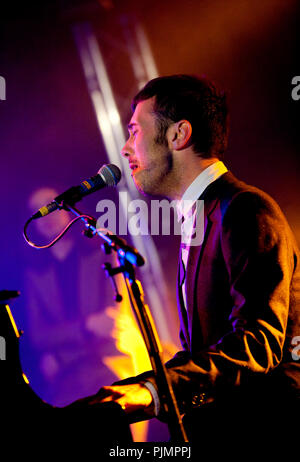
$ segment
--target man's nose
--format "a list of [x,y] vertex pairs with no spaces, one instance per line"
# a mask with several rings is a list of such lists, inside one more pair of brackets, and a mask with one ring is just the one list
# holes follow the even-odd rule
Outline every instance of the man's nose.
[[129,140],[127,140],[121,151],[121,155],[126,158],[128,158],[130,155],[132,151],[129,144]]

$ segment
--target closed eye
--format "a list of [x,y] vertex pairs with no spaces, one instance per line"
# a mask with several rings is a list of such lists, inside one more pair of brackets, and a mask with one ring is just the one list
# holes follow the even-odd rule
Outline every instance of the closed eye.
[[132,123],[127,126],[128,130],[130,136],[135,136],[137,134],[138,128],[137,124],[136,123]]

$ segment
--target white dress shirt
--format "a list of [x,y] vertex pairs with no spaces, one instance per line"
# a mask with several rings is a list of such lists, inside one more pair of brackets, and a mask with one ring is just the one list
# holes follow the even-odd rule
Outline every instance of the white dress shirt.
[[[182,246],[181,258],[185,269],[187,264],[189,245],[191,241],[194,228],[194,224],[195,216],[198,212],[194,206],[197,200],[208,186],[229,170],[226,167],[222,161],[217,161],[201,172],[185,191],[181,199],[177,203],[176,207],[177,211],[178,221],[180,221],[184,218],[181,231],[182,241],[186,245]],[[154,402],[154,411],[156,416],[159,414],[160,406],[159,398],[156,390],[154,386],[151,382],[145,382],[144,385],[151,392]],[[185,306],[186,308],[185,277],[182,286],[182,293]]]
[[[185,191],[181,199],[177,204],[177,211],[178,221],[183,220],[181,232],[182,240],[185,244],[181,249],[181,256],[184,269],[186,269],[189,250],[189,247],[194,229],[195,218],[199,210],[193,206],[195,205],[197,200],[208,186],[222,175],[228,171],[226,167],[222,161],[217,161],[202,171]],[[182,286],[182,292],[185,308],[186,306],[185,277]],[[201,207],[201,204],[197,204],[198,207]]]

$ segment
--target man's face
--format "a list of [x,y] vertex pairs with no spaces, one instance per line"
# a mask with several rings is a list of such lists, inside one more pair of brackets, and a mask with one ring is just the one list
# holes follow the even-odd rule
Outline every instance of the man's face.
[[172,155],[166,143],[162,144],[157,142],[158,129],[156,123],[156,117],[153,111],[154,98],[151,98],[138,103],[128,126],[129,133],[129,137],[122,150],[122,155],[128,158],[129,164],[132,171],[132,176],[137,189],[141,192],[152,195],[166,195],[167,190],[168,176],[172,168]]

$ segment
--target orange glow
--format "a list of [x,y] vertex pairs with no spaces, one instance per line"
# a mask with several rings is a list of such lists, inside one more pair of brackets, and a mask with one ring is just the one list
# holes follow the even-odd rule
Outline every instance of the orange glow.
[[[108,356],[103,358],[104,363],[118,378],[122,379],[136,375],[151,368],[151,365],[145,345],[133,314],[129,299],[127,295],[125,283],[121,276],[117,280],[118,288],[123,297],[123,301],[115,306],[107,308],[106,314],[114,320],[114,327],[112,332],[112,336],[116,342],[116,348],[124,355],[116,356]],[[147,441],[148,422],[139,422],[139,423],[131,425],[131,429],[134,441],[139,442]]]
[[[102,359],[104,363],[118,378],[123,379],[130,376],[134,376],[147,370],[152,369],[147,350],[144,343],[142,336],[134,316],[133,311],[127,293],[125,282],[120,275],[116,279],[119,291],[123,296],[123,301],[113,307],[106,308],[106,314],[114,320],[114,327],[112,331],[112,336],[116,342],[116,348],[123,354],[116,356],[107,356]],[[148,422],[139,422],[131,425],[132,436],[135,442],[143,442],[147,441]],[[171,344],[164,345],[165,353],[165,360],[169,359],[177,350],[176,346]]]

